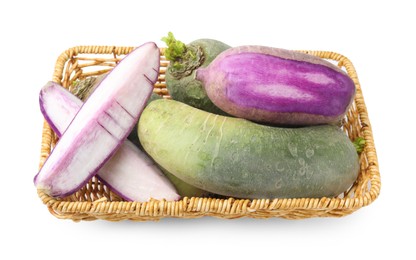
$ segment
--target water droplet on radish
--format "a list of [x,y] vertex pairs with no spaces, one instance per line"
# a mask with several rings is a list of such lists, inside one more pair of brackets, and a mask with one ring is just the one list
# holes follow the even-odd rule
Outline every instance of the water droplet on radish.
[[298,156],[297,152],[297,148],[296,144],[295,144],[291,142],[288,143],[288,148],[290,153],[293,157],[297,157]]
[[275,187],[276,189],[280,189],[282,186],[282,181],[283,180],[279,179],[275,182]]
[[284,166],[282,166],[280,162],[277,162],[275,165],[275,169],[279,172],[283,172],[285,170]]
[[311,158],[314,154],[314,150],[312,149],[307,149],[306,152],[306,156],[307,158]]

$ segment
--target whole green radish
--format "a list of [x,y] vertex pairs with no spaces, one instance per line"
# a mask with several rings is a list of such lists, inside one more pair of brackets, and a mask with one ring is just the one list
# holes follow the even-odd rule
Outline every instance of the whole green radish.
[[257,198],[334,197],[348,189],[354,183],[359,171],[359,162],[355,147],[345,134],[338,127],[327,125],[293,128],[282,128],[260,125],[244,119],[221,116],[203,111],[173,100],[157,100],[150,103],[143,112],[139,121],[138,134],[144,149],[157,163],[182,180],[196,187],[220,195],[242,198]]
[[225,115],[226,113],[213,104],[207,95],[201,81],[195,79],[195,73],[198,68],[203,68],[209,65],[218,54],[231,47],[219,41],[211,39],[201,39],[193,41],[187,45],[175,39],[172,33],[169,32],[168,36],[161,39],[167,44],[168,47],[165,51],[165,57],[170,61],[166,73],[166,86],[171,97],[175,100],[183,102],[191,106],[213,113]]

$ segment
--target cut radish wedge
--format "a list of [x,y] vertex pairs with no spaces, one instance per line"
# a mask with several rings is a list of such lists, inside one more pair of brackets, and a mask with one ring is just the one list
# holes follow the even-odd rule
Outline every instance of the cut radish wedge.
[[85,185],[110,158],[117,150],[124,141],[136,123],[146,103],[152,92],[154,84],[157,80],[160,62],[159,49],[155,43],[149,42],[135,49],[122,60],[104,79],[82,106],[70,124],[36,176],[34,181],[37,188],[54,197],[62,197],[72,194]]
[[[129,141],[127,139],[111,158],[98,172],[96,176],[114,192],[127,201],[132,201],[145,202],[151,199],[163,200],[176,200],[180,199],[173,184],[168,180],[151,158]],[[58,137],[61,137],[81,107],[83,102],[70,92],[58,84],[53,82],[49,82],[40,90],[40,108],[45,118]]]

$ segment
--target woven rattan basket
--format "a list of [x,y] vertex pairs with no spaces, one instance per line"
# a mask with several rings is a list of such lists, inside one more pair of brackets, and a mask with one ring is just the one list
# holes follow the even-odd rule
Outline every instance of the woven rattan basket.
[[[137,221],[156,220],[167,217],[186,218],[195,218],[205,216],[210,216],[227,219],[246,217],[257,218],[266,218],[277,217],[289,219],[299,219],[315,217],[339,217],[347,215],[371,203],[378,197],[380,190],[380,178],[377,157],[371,127],[358,78],[352,63],[344,56],[336,53],[324,51],[302,51],[334,62],[348,73],[355,83],[357,90],[355,99],[344,121],[343,128],[352,141],[359,136],[365,138],[365,147],[360,156],[361,169],[358,178],[352,187],[336,198],[304,198],[288,199],[284,198],[274,199],[245,199],[225,198],[185,197],[178,201],[152,200],[148,202],[128,202],[121,199],[94,177],[80,190],[74,194],[65,198],[59,199],[51,197],[39,190],[37,194],[52,214],[58,218],[69,219],[76,221],[101,219],[110,221],[131,220]],[[70,89],[75,80],[102,74],[110,70],[128,53],[134,49],[132,47],[94,46],[78,46],[67,50],[60,55],[57,60],[52,80]],[[44,122],[42,137],[40,163],[39,168],[43,165],[57,141],[57,137],[46,122]],[[164,79],[166,68],[169,62],[164,57],[164,48],[161,49],[160,75],[153,91],[169,99]]]

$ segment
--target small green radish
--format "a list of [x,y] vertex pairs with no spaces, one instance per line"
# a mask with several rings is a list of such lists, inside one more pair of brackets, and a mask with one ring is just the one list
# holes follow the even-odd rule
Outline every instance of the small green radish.
[[211,39],[198,39],[186,45],[176,39],[170,31],[168,36],[161,39],[167,44],[167,48],[165,51],[165,57],[170,61],[166,73],[166,86],[172,99],[183,102],[191,106],[213,113],[226,115],[227,114],[214,105],[205,92],[202,82],[195,79],[195,71],[199,68],[203,68],[209,65],[216,56],[231,47],[219,41]]

